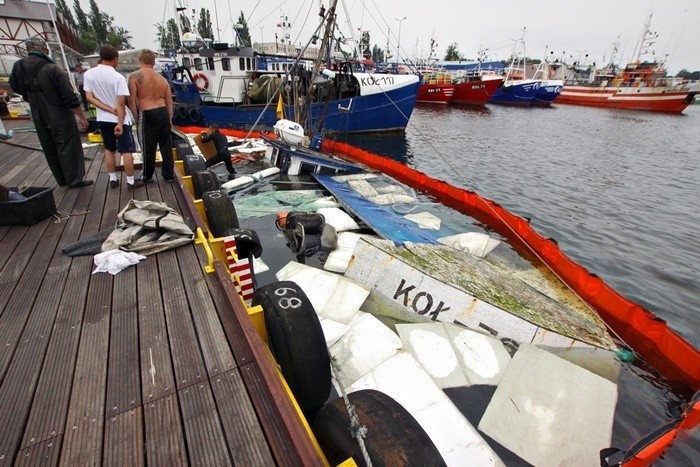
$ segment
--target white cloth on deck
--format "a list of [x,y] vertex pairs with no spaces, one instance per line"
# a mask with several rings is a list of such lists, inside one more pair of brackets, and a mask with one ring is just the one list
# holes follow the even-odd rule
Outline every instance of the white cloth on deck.
[[92,274],[100,272],[108,272],[113,275],[115,275],[127,267],[137,264],[147,257],[138,254],[117,249],[113,249],[99,253],[94,256],[94,263],[96,267]]

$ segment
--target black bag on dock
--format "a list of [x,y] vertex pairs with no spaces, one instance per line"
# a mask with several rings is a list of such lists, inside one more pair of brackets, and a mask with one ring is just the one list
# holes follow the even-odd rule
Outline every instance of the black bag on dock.
[[[21,225],[28,226],[33,225],[51,216],[57,212],[53,194],[53,188],[47,187],[30,187],[20,193],[27,199],[12,201],[0,201],[0,226],[14,226]],[[18,192],[17,187],[8,187],[10,191]]]

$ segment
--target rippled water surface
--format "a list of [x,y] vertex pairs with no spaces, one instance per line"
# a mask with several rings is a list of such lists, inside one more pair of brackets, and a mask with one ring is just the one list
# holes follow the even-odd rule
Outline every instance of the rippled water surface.
[[[682,115],[673,115],[559,105],[544,109],[489,106],[483,109],[423,105],[416,108],[405,134],[349,136],[348,141],[373,152],[389,155],[434,177],[474,191],[499,203],[513,213],[531,219],[532,226],[542,235],[556,239],[561,249],[574,260],[600,276],[617,291],[667,321],[672,328],[696,347],[700,347],[700,196],[700,105],[691,105]],[[670,465],[700,462],[700,430],[695,429],[690,441],[678,443],[665,464]]]

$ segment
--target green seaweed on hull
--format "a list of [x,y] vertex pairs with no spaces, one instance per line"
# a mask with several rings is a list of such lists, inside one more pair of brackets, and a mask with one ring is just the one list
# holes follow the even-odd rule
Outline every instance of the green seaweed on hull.
[[402,246],[396,246],[393,242],[382,240],[371,240],[372,244],[416,269],[434,278],[538,326],[568,337],[599,347],[611,349],[615,347],[602,319],[569,290],[565,285],[551,277],[540,276],[549,286],[547,293],[533,286],[533,281],[525,281],[521,278],[523,270],[508,269],[504,261],[481,259],[447,246],[420,244],[407,242]]

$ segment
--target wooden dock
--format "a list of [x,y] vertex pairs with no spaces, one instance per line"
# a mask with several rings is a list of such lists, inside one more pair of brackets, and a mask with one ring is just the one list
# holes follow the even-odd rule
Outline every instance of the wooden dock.
[[164,183],[157,168],[157,182],[128,192],[123,173],[120,188],[110,189],[100,145],[85,149],[87,178],[97,181],[93,186],[73,190],[56,186],[29,120],[4,121],[6,127],[17,130],[10,142],[0,142],[0,184],[17,187],[23,184],[54,188],[53,195],[60,214],[31,226],[0,226],[0,460],[0,465],[324,465],[288,397],[269,353],[253,327],[221,264],[212,275],[202,271],[206,258],[201,248],[192,244],[153,255],[113,276],[106,273],[93,274],[93,256],[67,257],[61,249],[113,225],[122,209],[131,198],[163,201],[187,218],[197,220],[183,191],[182,182]]

